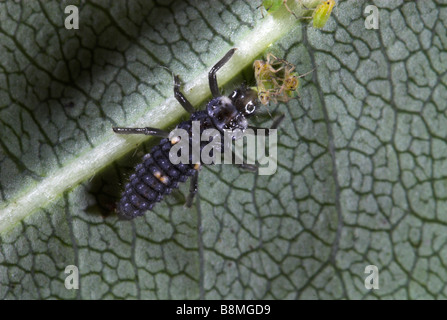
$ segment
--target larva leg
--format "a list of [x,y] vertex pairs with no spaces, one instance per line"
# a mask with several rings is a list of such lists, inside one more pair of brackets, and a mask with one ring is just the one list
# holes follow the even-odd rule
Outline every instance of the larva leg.
[[214,98],[218,97],[220,96],[216,75],[217,71],[226,63],[228,62],[236,50],[236,48],[231,48],[225,55],[225,56],[214,65],[209,72],[209,86],[212,94]]

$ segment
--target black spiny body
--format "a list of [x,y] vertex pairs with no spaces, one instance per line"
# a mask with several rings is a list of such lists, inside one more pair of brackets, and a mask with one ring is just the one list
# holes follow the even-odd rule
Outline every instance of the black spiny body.
[[[130,176],[130,181],[126,186],[118,207],[118,211],[121,216],[127,218],[132,218],[143,215],[147,210],[151,210],[156,202],[161,201],[164,195],[170,194],[173,189],[178,187],[179,182],[185,182],[189,177],[194,175],[200,167],[200,165],[191,163],[187,164],[172,164],[169,159],[169,151],[176,140],[163,138],[157,146],[153,147],[150,153],[145,155],[142,163],[138,164],[135,169],[135,173]],[[191,129],[193,120],[201,121],[201,131],[204,126],[211,127],[211,122],[205,111],[199,111],[192,114],[191,119],[180,123],[177,128],[184,129],[192,137]]]
[[[159,144],[153,148],[149,154],[145,155],[142,162],[136,166],[135,173],[130,176],[130,182],[126,186],[118,205],[118,213],[122,218],[131,219],[144,214],[147,210],[151,210],[155,204],[177,187],[180,182],[184,182],[192,175],[190,191],[186,205],[191,206],[193,198],[197,191],[198,172],[202,163],[192,163],[191,158],[188,164],[173,164],[169,159],[169,153],[173,145],[179,142],[178,137],[168,140],[169,132],[153,128],[119,128],[112,128],[117,134],[142,134],[159,136],[163,137]],[[232,48],[209,72],[209,83],[213,98],[207,105],[206,111],[196,111],[180,91],[180,83],[179,78],[175,76],[174,94],[179,103],[191,114],[190,120],[179,123],[176,128],[183,129],[189,134],[189,148],[192,143],[192,121],[200,121],[200,133],[207,129],[217,129],[222,135],[225,130],[240,129],[242,132],[249,127],[246,118],[254,113],[258,102],[257,93],[253,90],[243,85],[228,96],[220,96],[216,79],[216,72],[229,60],[236,50]],[[248,164],[238,165],[245,169],[256,171],[258,167]],[[271,128],[275,128],[283,118],[281,116],[279,121],[275,121]],[[200,142],[201,150],[208,142]]]

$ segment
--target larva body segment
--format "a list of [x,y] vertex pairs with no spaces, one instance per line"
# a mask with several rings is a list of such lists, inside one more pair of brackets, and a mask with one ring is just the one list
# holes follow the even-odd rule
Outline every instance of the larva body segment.
[[[179,140],[172,141],[164,137],[157,146],[153,147],[150,153],[144,156],[143,161],[135,167],[135,173],[131,175],[130,180],[127,184],[118,205],[118,211],[121,217],[127,219],[131,219],[144,214],[147,210],[151,210],[157,202],[161,201],[165,195],[170,194],[174,188],[178,188],[179,183],[184,182],[196,172],[197,165],[190,162],[187,164],[172,164],[169,158],[169,153],[174,141],[176,144]],[[201,122],[201,130],[211,127],[212,123],[205,111],[198,111],[190,117]],[[191,138],[192,119],[179,123],[177,128],[184,129]],[[201,144],[202,149],[205,144]]]

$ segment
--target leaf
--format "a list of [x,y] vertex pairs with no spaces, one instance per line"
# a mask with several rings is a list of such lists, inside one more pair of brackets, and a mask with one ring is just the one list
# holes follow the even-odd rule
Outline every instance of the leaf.
[[[364,29],[366,1],[341,1],[322,31],[300,25],[284,8],[262,19],[256,1],[213,1],[152,3],[144,1],[120,2],[90,1],[79,4],[80,30],[65,30],[65,3],[36,1],[26,5],[12,1],[0,2],[0,297],[5,299],[54,298],[231,299],[281,299],[446,298],[447,292],[442,280],[446,277],[447,174],[446,67],[445,8],[433,2],[376,1],[381,23],[378,30]],[[317,66],[315,73],[301,80],[300,99],[279,106],[273,111],[287,115],[279,130],[278,171],[272,176],[253,175],[225,165],[210,167],[201,171],[198,196],[193,210],[183,208],[187,184],[140,219],[120,222],[114,215],[107,216],[134,163],[158,141],[137,136],[115,136],[111,126],[149,126],[170,128],[187,115],[172,97],[172,74],[159,66],[167,67],[184,81],[183,91],[196,107],[209,100],[206,73],[231,46],[239,48],[234,58],[217,74],[220,85],[240,78],[241,71],[267,49],[295,64],[301,74]],[[69,290],[64,287],[66,266],[77,265],[80,275],[80,290]],[[380,290],[365,289],[365,266],[378,266]]]

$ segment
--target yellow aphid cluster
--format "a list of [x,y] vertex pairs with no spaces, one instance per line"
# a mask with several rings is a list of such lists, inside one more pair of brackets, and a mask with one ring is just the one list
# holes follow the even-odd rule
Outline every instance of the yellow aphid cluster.
[[287,4],[287,0],[263,0],[261,5],[268,13],[272,13],[278,10],[281,6],[285,6],[286,9],[294,16],[298,19],[312,19],[314,29],[315,28],[323,28],[328,20],[334,7],[336,4],[336,0],[321,0],[316,7],[312,9],[308,8],[303,4],[302,0],[294,0],[306,10],[312,10],[313,12],[312,17],[297,17],[295,13],[291,10]]
[[303,76],[299,76],[297,72],[294,72],[295,66],[284,59],[280,59],[269,53],[266,58],[266,60],[256,60],[253,65],[259,99],[262,104],[266,105],[271,101],[275,103],[279,101],[282,102],[287,102],[298,95],[297,91],[299,84],[299,78]]

